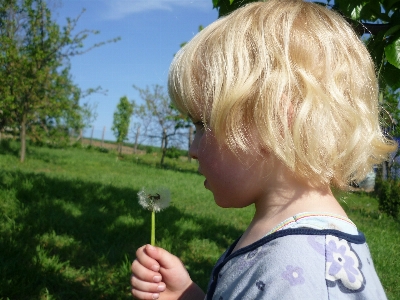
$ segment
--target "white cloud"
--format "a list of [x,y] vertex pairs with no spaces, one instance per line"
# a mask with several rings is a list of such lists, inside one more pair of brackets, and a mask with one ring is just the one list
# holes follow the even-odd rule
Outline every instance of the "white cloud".
[[197,8],[208,9],[212,7],[212,0],[102,0],[107,5],[108,9],[105,15],[105,19],[121,19],[129,15],[140,12],[152,10],[167,10],[171,11],[174,7],[181,6]]

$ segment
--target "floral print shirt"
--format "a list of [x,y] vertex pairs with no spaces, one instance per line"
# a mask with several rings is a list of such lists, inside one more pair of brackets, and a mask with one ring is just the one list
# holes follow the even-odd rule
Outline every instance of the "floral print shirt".
[[332,215],[303,213],[286,220],[277,226],[263,238],[254,243],[231,254],[237,241],[223,254],[214,267],[209,284],[206,299],[220,300],[237,299],[297,299],[339,300],[349,299],[378,300],[387,299],[374,267],[364,235],[356,229],[355,225],[348,219]]

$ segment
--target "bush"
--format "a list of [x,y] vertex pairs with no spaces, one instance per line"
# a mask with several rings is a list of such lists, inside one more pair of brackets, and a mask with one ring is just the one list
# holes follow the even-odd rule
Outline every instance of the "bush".
[[72,148],[82,149],[83,148],[82,143],[81,141],[77,141],[72,144]]
[[146,146],[145,148],[146,154],[151,154],[154,150],[152,146]]
[[183,151],[175,147],[171,147],[167,149],[166,153],[166,157],[173,159],[176,159],[183,155],[182,154]]
[[375,186],[375,193],[378,199],[379,205],[379,210],[380,210],[396,219],[398,218],[400,206],[400,182],[397,180],[389,180],[385,181],[381,180],[377,180]]
[[95,147],[95,148],[98,152],[105,153],[109,153],[110,152],[109,149],[102,147]]

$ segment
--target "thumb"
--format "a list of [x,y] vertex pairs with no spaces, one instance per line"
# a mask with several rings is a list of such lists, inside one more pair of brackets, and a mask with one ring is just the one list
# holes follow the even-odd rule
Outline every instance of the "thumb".
[[145,250],[148,256],[156,260],[160,265],[160,267],[167,269],[171,269],[175,267],[177,263],[181,264],[181,262],[178,258],[162,248],[153,246],[149,244],[145,246]]

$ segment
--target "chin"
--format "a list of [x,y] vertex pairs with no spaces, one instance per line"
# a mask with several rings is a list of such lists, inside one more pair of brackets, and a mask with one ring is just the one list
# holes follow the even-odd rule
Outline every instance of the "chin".
[[216,202],[217,205],[222,208],[234,208],[234,207],[225,203],[221,203],[223,204]]
[[220,200],[214,197],[214,200],[217,205],[222,208],[243,208],[249,205],[243,205],[239,203],[235,203],[229,200],[229,198],[224,198],[222,201],[220,198]]
[[218,206],[222,208],[230,208],[232,207],[228,200],[226,199],[222,199],[224,200],[219,199],[214,196],[214,201],[217,205]]

